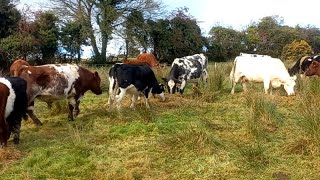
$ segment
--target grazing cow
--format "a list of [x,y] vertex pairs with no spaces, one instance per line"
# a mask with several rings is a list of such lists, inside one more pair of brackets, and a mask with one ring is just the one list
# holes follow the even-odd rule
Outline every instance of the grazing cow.
[[311,76],[315,75],[320,76],[320,62],[316,61],[312,61],[312,62],[307,69],[305,73],[306,76]]
[[270,94],[272,94],[271,90],[270,85],[274,88],[279,88],[282,84],[288,95],[294,95],[294,91],[295,81],[296,77],[290,77],[290,76],[283,62],[279,59],[268,57],[248,57],[238,56],[234,61],[233,67],[230,74],[230,79],[232,83],[232,87],[231,94],[234,94],[234,90],[236,83],[241,82],[243,87],[243,90],[246,91],[246,82],[250,81],[255,82],[263,82],[265,92],[267,95],[270,88]]
[[143,54],[139,54],[136,59],[128,59],[123,62],[125,64],[147,64],[151,67],[158,67],[160,65],[155,56],[151,53],[141,53]]
[[26,81],[20,78],[16,77],[9,77],[7,78],[0,78],[0,135],[1,147],[7,146],[7,142],[9,138],[11,133],[13,133],[13,142],[18,145],[20,138],[20,133],[21,121],[22,117],[27,118],[26,113],[28,100],[27,102],[27,92],[26,94],[27,85]]
[[183,94],[187,81],[199,79],[201,78],[202,80],[207,81],[208,75],[207,68],[208,64],[208,60],[207,57],[202,54],[195,54],[195,55],[183,57],[181,58],[177,58],[173,61],[169,75],[165,78],[161,78],[166,82],[167,82],[168,89],[170,94],[174,94],[176,90]]
[[102,93],[100,86],[100,78],[97,72],[93,73],[86,69],[80,66],[72,64],[47,64],[49,65],[35,66],[23,66],[19,68],[18,73],[19,76],[27,81],[28,87],[27,89],[29,105],[27,113],[31,118],[37,125],[42,125],[41,121],[34,115],[33,109],[34,103],[34,99],[37,97],[41,98],[44,101],[49,101],[56,100],[64,98],[68,99],[69,108],[69,112],[68,119],[72,122],[79,113],[79,107],[80,99],[86,91],[90,90],[97,95]]
[[16,60],[11,64],[10,69],[10,75],[14,77],[17,77],[18,75],[18,70],[22,65],[29,66],[31,65],[26,61],[22,59],[18,59]]
[[268,55],[251,54],[245,53],[240,53],[240,56],[249,57],[272,57]]
[[146,108],[150,108],[148,100],[149,96],[149,93],[155,94],[159,94],[163,102],[165,100],[164,91],[164,86],[161,84],[159,84],[152,69],[148,65],[142,64],[144,65],[135,65],[118,63],[113,65],[109,71],[109,96],[108,103],[111,108],[115,99],[117,104],[117,109],[120,110],[121,106],[121,102],[126,93],[126,92],[132,95],[132,101],[130,107],[134,109],[134,107],[139,95],[143,94],[145,98],[146,104]]
[[320,62],[320,56],[318,55],[316,56],[305,56],[299,59],[292,67],[288,69],[288,71],[291,77],[292,76],[296,74],[301,74],[305,73],[307,69],[310,65],[313,60],[316,61]]

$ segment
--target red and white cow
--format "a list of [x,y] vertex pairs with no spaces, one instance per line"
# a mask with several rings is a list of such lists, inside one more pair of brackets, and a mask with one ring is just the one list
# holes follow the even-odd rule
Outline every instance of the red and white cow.
[[234,89],[236,84],[240,82],[242,83],[243,90],[246,91],[246,82],[263,82],[264,86],[264,90],[267,95],[270,89],[270,94],[272,94],[270,87],[270,84],[273,88],[277,88],[283,85],[288,95],[294,95],[294,89],[296,77],[295,76],[291,77],[288,72],[285,66],[281,60],[276,58],[272,58],[267,56],[263,57],[260,56],[256,57],[238,56],[234,61],[233,67],[230,74],[230,79],[232,83],[232,87],[231,94],[234,94]]
[[151,67],[159,67],[160,65],[155,56],[151,53],[141,53],[143,54],[139,54],[135,59],[128,59],[123,62],[125,64],[134,64],[138,65],[145,64],[149,65]]
[[101,80],[97,72],[92,72],[80,66],[73,64],[47,64],[49,65],[35,66],[23,66],[19,68],[18,72],[18,76],[26,80],[28,84],[28,88],[27,89],[29,105],[28,110],[28,114],[34,122],[38,125],[42,125],[41,121],[34,115],[34,99],[38,97],[45,101],[49,101],[56,100],[64,98],[68,98],[69,108],[69,113],[68,117],[72,122],[79,113],[79,107],[80,99],[86,91],[90,90],[97,95],[102,93],[100,86],[100,82]]
[[18,75],[18,70],[21,66],[25,65],[26,66],[30,66],[30,65],[26,60],[22,59],[18,59],[16,60],[11,64],[10,69],[10,75],[14,77],[17,77]]

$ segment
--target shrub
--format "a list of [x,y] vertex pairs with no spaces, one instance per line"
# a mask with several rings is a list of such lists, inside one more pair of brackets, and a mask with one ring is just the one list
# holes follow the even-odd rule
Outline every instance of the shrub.
[[281,55],[281,59],[284,61],[292,61],[290,62],[296,61],[302,57],[308,55],[312,54],[312,50],[311,46],[305,41],[303,40],[297,41],[299,40],[294,40],[292,43],[288,44],[284,47]]

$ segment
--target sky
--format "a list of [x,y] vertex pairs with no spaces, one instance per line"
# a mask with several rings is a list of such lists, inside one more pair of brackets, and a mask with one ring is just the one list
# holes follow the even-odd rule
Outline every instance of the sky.
[[[262,17],[277,15],[284,19],[284,24],[293,27],[299,24],[300,26],[304,27],[308,25],[314,26],[320,29],[320,16],[318,12],[320,1],[316,0],[306,0],[300,1],[294,0],[162,0],[168,11],[174,10],[180,7],[189,7],[189,12],[198,22],[203,34],[207,35],[210,30],[213,26],[220,25],[226,27],[231,27],[237,30],[241,30],[253,22],[258,22]],[[20,4],[27,4],[34,8],[40,8],[39,4],[48,2],[50,0],[20,0]],[[111,49],[107,51],[115,51],[115,49]]]

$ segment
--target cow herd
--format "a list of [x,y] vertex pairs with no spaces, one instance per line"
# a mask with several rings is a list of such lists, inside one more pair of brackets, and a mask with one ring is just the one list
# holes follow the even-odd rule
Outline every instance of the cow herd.
[[[79,106],[81,97],[89,90],[97,95],[102,94],[101,85],[101,80],[98,72],[93,72],[83,67],[73,64],[50,64],[38,66],[32,66],[23,60],[16,60],[11,66],[10,71],[11,77],[0,77],[0,135],[1,147],[7,146],[7,142],[11,134],[13,135],[13,141],[15,144],[19,143],[21,120],[26,119],[28,115],[36,125],[42,125],[42,123],[37,117],[34,112],[34,103],[36,98],[49,104],[56,100],[63,99],[67,99],[69,110],[68,119],[72,121],[80,112]],[[283,86],[288,95],[295,95],[294,90],[296,75],[303,73],[308,76],[316,75],[320,75],[320,56],[312,56],[304,57],[297,61],[293,67],[287,70],[285,66],[281,60],[267,55],[249,54],[241,53],[234,61],[230,76],[232,84],[231,94],[234,94],[235,84],[241,83],[244,91],[247,91],[246,82],[262,82],[264,86],[264,90],[266,94],[271,93],[273,88],[277,88]],[[115,103],[118,111],[121,109],[121,102],[126,94],[130,94],[132,99],[130,107],[134,109],[136,103],[139,97],[143,97],[147,108],[151,107],[148,100],[150,96],[160,96],[162,101],[165,101],[165,85],[158,82],[152,67],[160,67],[154,55],[148,53],[144,53],[132,60],[127,60],[122,63],[117,63],[112,66],[109,71],[109,92],[108,103],[111,110]],[[187,82],[198,82],[201,80],[207,83],[208,75],[208,58],[203,54],[196,54],[194,55],[174,59],[168,76],[162,78],[165,83],[170,94],[177,92],[183,94]]]

